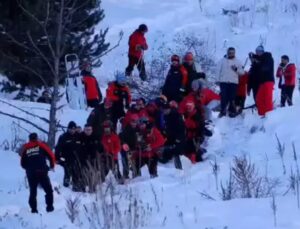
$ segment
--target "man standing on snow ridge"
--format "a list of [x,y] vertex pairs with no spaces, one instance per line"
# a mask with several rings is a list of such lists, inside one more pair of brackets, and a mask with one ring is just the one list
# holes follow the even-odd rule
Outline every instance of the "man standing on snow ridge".
[[264,47],[261,45],[256,48],[256,54],[250,53],[249,55],[252,63],[255,63],[256,67],[255,74],[257,74],[256,79],[257,77],[258,89],[255,99],[259,115],[264,116],[268,112],[272,110],[273,110],[273,100],[274,78],[274,61],[271,53],[269,52],[265,52]]
[[148,31],[148,27],[144,24],[141,24],[136,31],[132,33],[129,38],[129,50],[128,54],[129,62],[128,66],[125,71],[126,76],[130,76],[131,75],[135,65],[136,65],[139,71],[140,77],[142,80],[146,80],[146,75],[144,57],[144,51],[148,49],[148,46],[146,40],[144,36]]
[[25,169],[28,180],[30,190],[29,203],[32,213],[38,213],[36,195],[37,197],[37,189],[39,184],[43,188],[46,194],[45,198],[47,206],[46,211],[51,213],[54,209],[53,204],[53,191],[51,183],[48,175],[49,167],[46,162],[46,160],[50,160],[50,168],[54,170],[55,162],[55,158],[54,154],[48,146],[42,142],[38,140],[38,135],[35,133],[31,133],[29,136],[29,142],[24,145],[22,150],[21,157],[21,166]]
[[229,111],[229,115],[230,117],[234,117],[236,113],[235,105],[234,105],[237,89],[237,88],[239,81],[239,76],[244,74],[243,66],[242,65],[240,61],[236,58],[235,53],[235,48],[231,47],[227,49],[227,54],[220,61],[217,68],[217,76],[219,80],[220,84],[221,94],[221,111],[219,115],[219,117],[220,117],[226,116],[227,110],[228,107]]

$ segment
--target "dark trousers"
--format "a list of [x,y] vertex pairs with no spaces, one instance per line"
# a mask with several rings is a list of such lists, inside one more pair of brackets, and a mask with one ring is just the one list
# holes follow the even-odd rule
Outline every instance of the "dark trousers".
[[159,160],[161,163],[165,163],[169,162],[173,157],[174,159],[174,164],[176,169],[182,169],[182,164],[180,159],[180,155],[183,155],[184,147],[184,143],[179,143],[181,144],[174,144],[174,146],[168,145],[165,146],[162,156]]
[[235,106],[235,104],[234,104],[237,91],[237,84],[231,83],[222,83],[220,84],[221,94],[221,112],[222,114],[226,114],[227,112],[227,108],[230,113],[236,113]]
[[63,184],[66,188],[67,187],[70,185],[70,181],[72,176],[72,165],[68,164],[70,163],[65,163],[63,164],[64,172]]
[[133,70],[136,65],[139,71],[140,77],[142,78],[146,76],[145,65],[145,63],[142,57],[140,58],[139,58],[132,56],[128,56],[129,60],[128,66],[127,67],[125,71],[126,71],[126,75],[129,76],[131,75]]
[[156,156],[155,156],[148,158],[149,157],[144,157],[136,158],[136,163],[135,161],[137,172],[137,174],[140,175],[141,173],[140,169],[145,165],[149,166],[148,167],[148,170],[151,177],[155,177],[158,176],[157,171],[158,157]]
[[286,102],[287,102],[288,105],[291,106],[293,105],[292,99],[293,95],[293,93],[295,86],[289,86],[283,85],[281,89],[281,106],[284,107]]
[[53,207],[53,191],[51,183],[47,172],[27,172],[27,177],[29,185],[30,192],[29,199],[29,204],[32,210],[37,210],[37,199],[36,201],[37,193],[37,188],[39,184],[43,189],[46,194],[45,197],[45,201],[48,208]]
[[235,104],[238,109],[238,112],[242,112],[243,108],[244,110],[245,105],[246,97],[242,96],[236,96],[235,100]]

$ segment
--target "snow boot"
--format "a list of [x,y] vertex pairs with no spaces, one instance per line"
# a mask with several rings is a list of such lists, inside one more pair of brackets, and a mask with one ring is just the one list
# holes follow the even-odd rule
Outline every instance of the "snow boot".
[[31,213],[38,213],[38,210],[37,209],[33,209],[32,208]]
[[47,212],[53,212],[54,211],[54,207],[52,206],[47,206],[46,209]]

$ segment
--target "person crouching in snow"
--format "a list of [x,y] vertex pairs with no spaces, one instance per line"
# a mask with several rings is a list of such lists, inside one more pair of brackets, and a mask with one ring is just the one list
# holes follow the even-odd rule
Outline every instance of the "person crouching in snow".
[[279,78],[279,84],[278,86],[281,90],[281,107],[284,107],[286,102],[290,106],[294,105],[293,104],[292,100],[293,98],[293,92],[295,87],[296,79],[296,67],[294,63],[289,63],[289,58],[286,54],[281,57],[281,63],[278,68],[276,76]]
[[138,152],[135,154],[136,162],[135,161],[137,171],[137,175],[141,175],[141,168],[146,164],[147,164],[149,172],[151,178],[157,177],[158,175],[157,171],[158,157],[158,152],[165,142],[165,140],[163,136],[159,130],[155,127],[153,125],[149,120],[147,117],[144,117],[140,119],[139,124],[139,131],[137,137],[137,142]]
[[184,116],[186,132],[186,139],[185,156],[189,158],[193,164],[194,163],[195,163],[203,160],[202,156],[205,151],[205,150],[200,147],[204,140],[204,134],[205,124],[203,114],[202,112],[196,109],[195,105],[196,104],[192,101],[186,103],[185,111]]
[[236,99],[235,97],[235,102],[236,110],[238,114],[242,112],[245,106],[245,104],[247,93],[248,75],[248,74],[246,71],[245,74],[241,75],[239,78],[239,82],[237,90]]
[[111,122],[106,120],[103,124],[103,135],[101,141],[104,150],[105,164],[105,177],[111,169],[112,173],[116,176],[114,177],[121,182],[121,174],[119,169],[118,160],[118,155],[121,150],[121,143],[118,135],[113,131],[113,127]]

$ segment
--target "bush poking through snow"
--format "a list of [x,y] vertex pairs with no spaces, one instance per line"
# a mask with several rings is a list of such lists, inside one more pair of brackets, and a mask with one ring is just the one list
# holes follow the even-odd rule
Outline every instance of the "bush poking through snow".
[[286,144],[282,144],[277,134],[275,134],[277,141],[277,151],[281,159],[283,171],[284,176],[286,173],[286,167],[284,161],[285,145]]
[[256,167],[254,163],[252,163],[245,155],[240,157],[235,157],[233,164],[230,171],[229,180],[224,187],[221,181],[221,194],[222,200],[229,200],[237,198],[261,198],[270,197],[274,192],[279,184],[278,179],[271,179],[267,176],[260,176]]
[[66,213],[71,222],[74,223],[77,218],[78,218],[80,209],[81,205],[80,207],[81,200],[79,195],[78,195],[74,197],[70,197],[66,199]]

